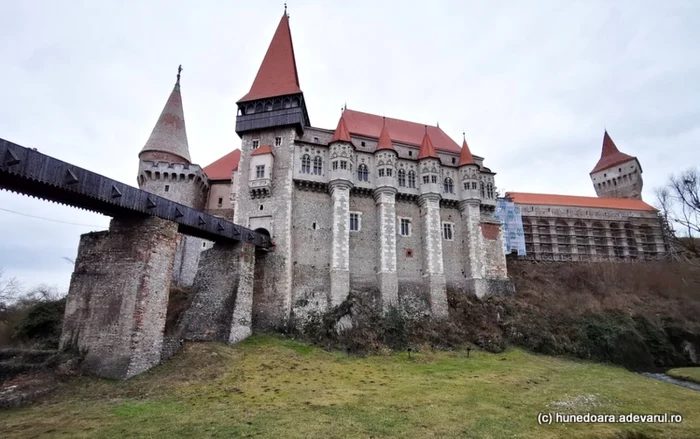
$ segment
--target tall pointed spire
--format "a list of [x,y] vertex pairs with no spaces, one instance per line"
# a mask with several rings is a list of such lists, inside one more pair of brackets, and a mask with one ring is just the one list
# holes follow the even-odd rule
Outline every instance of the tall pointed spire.
[[465,165],[471,165],[475,164],[475,162],[467,143],[465,137],[463,137],[463,142],[458,164],[458,168]]
[[419,151],[418,158],[419,160],[427,158],[439,158],[433,145],[427,130],[427,125],[426,129]]
[[191,162],[186,131],[183,108],[180,89],[180,79],[181,65],[178,69],[177,80],[173,89],[149,138],[140,153],[139,157],[148,152],[160,153],[164,153],[173,155],[189,164]]
[[332,143],[338,141],[342,141],[350,143],[351,139],[348,129],[343,116],[341,115],[339,122],[332,138],[329,143]]
[[376,151],[383,150],[395,150],[392,143],[388,130],[386,123],[386,119],[384,118],[382,129],[379,137],[377,146]]
[[633,156],[620,152],[615,144],[605,129],[602,147],[601,156],[595,167],[591,172],[592,173],[604,170],[630,160],[636,159]]
[[285,12],[282,17],[253,83],[249,92],[237,102],[243,102],[265,98],[301,93],[295,59],[288,16],[285,7]]

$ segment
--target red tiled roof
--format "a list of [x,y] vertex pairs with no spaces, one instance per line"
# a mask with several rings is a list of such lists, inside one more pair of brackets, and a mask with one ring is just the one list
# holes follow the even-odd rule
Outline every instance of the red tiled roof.
[[189,163],[191,162],[186,131],[183,108],[179,83],[176,83],[149,138],[140,153],[148,151],[164,152],[176,155],[184,159]]
[[426,128],[426,130],[419,150],[418,159],[431,158],[440,158],[436,152],[432,142]]
[[344,114],[341,116],[336,129],[332,138],[329,143],[332,143],[338,141],[342,141],[350,143],[351,141],[350,135],[346,124],[344,118]]
[[590,174],[604,170],[613,167],[629,160],[635,159],[635,157],[623,153],[618,150],[615,144],[606,131],[605,130],[603,141],[601,156],[598,162]]
[[210,180],[230,180],[233,171],[238,169],[241,153],[240,149],[236,149],[231,152],[203,168],[203,170]]
[[253,151],[250,155],[253,156],[261,155],[266,154],[273,154],[271,145],[263,145]]
[[379,137],[377,146],[376,150],[395,150],[392,144],[391,137],[390,137],[386,123],[384,123]]
[[237,102],[242,102],[271,97],[301,93],[295,59],[288,17],[285,12],[274,35],[264,58],[249,92]]
[[466,139],[464,139],[459,159],[458,166],[468,165],[469,164],[475,164],[474,158],[473,157],[467,144]]
[[[359,135],[372,138],[379,138],[384,121],[391,134],[392,141],[415,146],[420,146],[425,133],[425,125],[421,124],[377,115],[347,109],[342,113],[350,133],[355,135]],[[430,136],[435,145],[437,150],[459,154],[461,148],[447,134],[438,127],[428,125],[427,129]]]
[[643,201],[635,199],[611,198],[602,198],[594,197],[548,194],[527,193],[517,192],[509,192],[505,195],[510,198],[517,204],[526,204],[579,207],[601,208],[644,211],[655,212],[656,209]]

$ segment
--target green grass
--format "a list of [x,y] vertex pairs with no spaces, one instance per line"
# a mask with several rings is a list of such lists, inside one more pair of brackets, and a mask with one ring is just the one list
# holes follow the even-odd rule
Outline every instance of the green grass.
[[[620,368],[530,354],[514,348],[500,355],[473,351],[469,360],[464,353],[435,352],[403,353],[360,358],[314,348],[294,341],[267,336],[255,336],[232,348],[221,344],[191,344],[169,362],[124,382],[93,378],[75,379],[38,404],[0,413],[0,437],[68,437],[72,438],[179,437],[359,438],[377,437],[542,438],[695,438],[700,437],[700,394],[689,389],[651,380]],[[684,417],[682,424],[617,424],[537,425],[537,414],[544,411],[574,413],[681,413]]]
[[700,367],[688,367],[684,368],[680,368],[672,369],[667,372],[668,375],[675,378],[684,380],[689,381],[700,384]]

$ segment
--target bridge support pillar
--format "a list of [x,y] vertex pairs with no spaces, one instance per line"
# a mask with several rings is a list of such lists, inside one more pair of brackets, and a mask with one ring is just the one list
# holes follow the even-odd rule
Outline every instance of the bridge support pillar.
[[182,335],[185,340],[198,341],[215,341],[234,344],[248,337],[252,332],[253,294],[255,259],[255,246],[249,243],[241,243],[220,242],[201,253],[199,267],[193,284],[194,296],[181,321]]
[[85,354],[83,365],[88,372],[104,377],[125,379],[151,368],[160,362],[170,285],[172,274],[178,227],[176,223],[153,217],[114,218],[111,222],[109,231],[82,234],[68,294],[60,344],[62,348],[74,348]]

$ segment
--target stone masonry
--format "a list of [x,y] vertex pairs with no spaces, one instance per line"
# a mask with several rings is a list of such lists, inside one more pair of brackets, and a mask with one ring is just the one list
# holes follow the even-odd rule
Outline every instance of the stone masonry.
[[116,218],[112,220],[109,231],[82,235],[70,286],[60,342],[61,348],[75,347],[85,355],[84,366],[88,371],[101,376],[113,378],[128,378],[149,369],[160,362],[164,327],[176,244],[177,224],[153,217],[143,218]]

